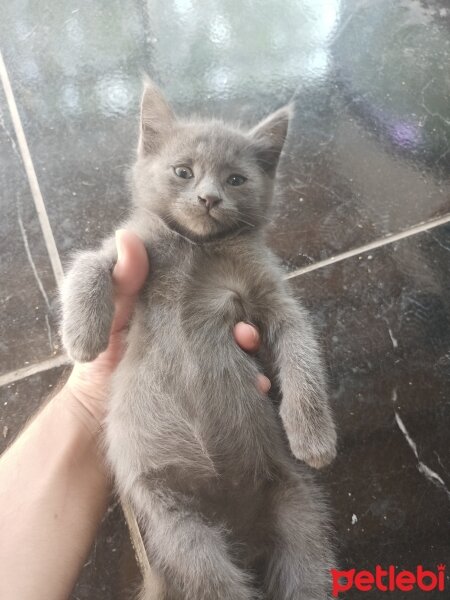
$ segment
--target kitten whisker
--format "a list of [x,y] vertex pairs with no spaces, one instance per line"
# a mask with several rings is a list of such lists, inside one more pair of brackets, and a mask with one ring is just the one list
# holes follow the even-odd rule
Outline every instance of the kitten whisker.
[[255,227],[256,225],[245,220],[241,218],[237,217],[238,216],[234,214],[233,217],[235,221],[243,223],[251,227]]
[[[261,212],[256,209],[253,211],[256,218],[257,217],[258,219],[262,219],[268,222],[271,222],[272,220]],[[239,211],[235,211],[241,216],[242,216],[242,213]],[[254,223],[253,226],[256,226]]]

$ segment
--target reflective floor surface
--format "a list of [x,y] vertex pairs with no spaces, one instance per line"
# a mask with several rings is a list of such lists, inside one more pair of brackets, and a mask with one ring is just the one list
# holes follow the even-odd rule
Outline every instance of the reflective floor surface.
[[[0,450],[4,449],[68,370],[58,336],[57,287],[71,251],[91,246],[112,230],[126,210],[129,195],[125,176],[134,156],[142,75],[145,71],[161,85],[180,114],[217,115],[249,124],[291,99],[295,101],[295,116],[279,171],[269,242],[282,260],[295,291],[312,312],[324,346],[329,367],[332,403],[338,420],[340,443],[338,460],[320,475],[331,498],[341,567],[373,570],[376,563],[410,569],[450,562],[450,458],[449,454],[450,390],[450,4],[445,0],[369,0],[203,1],[185,0],[120,2],[116,0],[94,0],[90,3],[20,0],[3,4],[0,25],[1,50],[37,181],[30,188],[30,167],[17,138],[17,120],[8,107],[4,86],[0,91],[0,282]],[[71,599],[75,600],[122,599],[138,574],[120,508],[113,499],[95,544]],[[350,591],[345,598],[361,598],[360,593]]]

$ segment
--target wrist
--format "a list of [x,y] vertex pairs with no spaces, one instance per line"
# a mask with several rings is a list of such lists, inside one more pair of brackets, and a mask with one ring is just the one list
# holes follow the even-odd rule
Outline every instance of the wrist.
[[72,411],[77,418],[94,434],[98,434],[101,429],[106,413],[107,394],[106,391],[108,379],[94,363],[76,363],[66,383],[61,391],[61,402],[65,404],[68,410]]
[[70,446],[69,452],[71,456],[77,457],[77,462],[86,474],[89,470],[95,479],[104,479],[110,481],[101,439],[102,429],[101,422],[71,390],[67,383],[50,402],[48,408],[53,414],[52,420],[59,424],[60,428],[64,430],[64,443]]
[[70,423],[76,428],[80,430],[80,435],[83,435],[94,443],[97,443],[100,437],[102,429],[103,411],[96,407],[85,395],[71,380],[72,374],[69,379],[58,393],[54,397],[51,401],[53,411],[66,422]]

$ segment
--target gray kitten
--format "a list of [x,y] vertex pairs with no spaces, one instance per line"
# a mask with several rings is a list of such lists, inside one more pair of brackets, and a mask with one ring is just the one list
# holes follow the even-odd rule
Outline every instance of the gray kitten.
[[[176,119],[158,88],[148,83],[143,96],[138,158],[133,170],[133,211],[123,226],[142,237],[151,259],[151,272],[136,307],[130,327],[126,353],[115,374],[106,429],[107,453],[120,493],[131,502],[142,528],[149,560],[161,580],[159,589],[148,583],[141,598],[172,600],[324,600],[328,593],[333,555],[327,535],[327,513],[321,494],[308,468],[296,458],[318,468],[335,457],[336,433],[327,399],[323,364],[308,317],[283,280],[282,271],[264,241],[264,228],[273,191],[274,177],[287,132],[290,108],[279,109],[249,132],[215,121],[184,121]],[[113,314],[113,294],[111,271],[117,258],[113,237],[98,250],[78,254],[63,286],[63,343],[72,359],[89,362],[106,348]],[[244,319],[258,325],[264,350],[256,360],[237,347],[232,334],[233,325]],[[255,381],[261,366],[270,375],[283,400],[259,393]]]

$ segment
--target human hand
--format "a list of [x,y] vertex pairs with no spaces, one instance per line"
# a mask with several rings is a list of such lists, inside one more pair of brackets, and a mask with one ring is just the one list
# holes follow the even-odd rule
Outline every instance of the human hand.
[[[115,313],[112,325],[107,349],[90,363],[75,363],[73,370],[64,388],[64,397],[71,405],[72,409],[79,410],[84,420],[92,421],[89,425],[99,429],[105,415],[110,388],[111,377],[121,358],[124,350],[124,341],[129,320],[139,293],[147,278],[149,270],[149,261],[145,246],[137,235],[128,230],[117,230],[116,235],[118,259],[113,271]],[[260,344],[260,338],[257,329],[248,323],[240,322],[234,328],[234,338],[242,349],[250,353],[256,352]],[[261,393],[267,393],[270,388],[270,381],[263,374],[259,374],[256,384]]]

